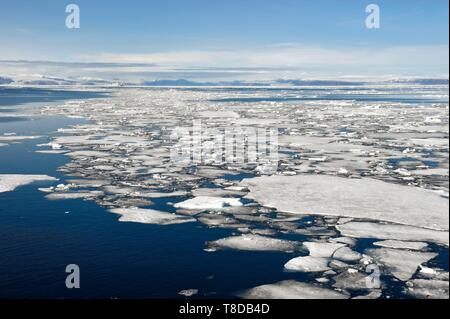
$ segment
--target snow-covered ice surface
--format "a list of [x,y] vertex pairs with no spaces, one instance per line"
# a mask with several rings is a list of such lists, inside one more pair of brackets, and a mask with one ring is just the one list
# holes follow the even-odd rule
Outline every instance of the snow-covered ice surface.
[[148,209],[130,208],[119,208],[117,209],[111,209],[110,211],[121,216],[119,220],[125,222],[135,222],[149,224],[167,225],[191,222],[195,221],[195,219],[175,214]]
[[447,199],[434,192],[419,188],[393,184],[369,178],[355,179],[321,175],[300,175],[296,176],[265,176],[243,181],[243,185],[249,187],[250,192],[246,197],[254,200],[267,207],[275,208],[279,211],[307,215],[320,215],[369,219],[384,221],[438,230],[448,230],[449,218],[449,203]]
[[27,175],[5,174],[0,174],[0,193],[14,191],[18,187],[30,184],[36,182],[53,182],[58,180],[56,178],[45,175]]
[[215,249],[221,249],[225,248],[232,249],[254,251],[282,251],[291,252],[299,249],[301,244],[293,241],[284,240],[276,239],[268,237],[256,235],[242,235],[240,236],[234,236],[222,239],[217,240],[213,242],[209,243],[209,247]]
[[[49,105],[40,108],[40,115],[79,117],[89,120],[88,124],[81,124],[59,130],[58,134],[40,149],[49,156],[64,155],[70,160],[58,170],[70,178],[65,184],[41,189],[49,200],[80,199],[91,200],[120,216],[118,221],[166,225],[195,222],[207,228],[224,228],[230,234],[205,243],[205,250],[214,254],[221,250],[238,250],[244,253],[273,253],[279,264],[279,271],[294,276],[307,271],[310,282],[290,280],[273,284],[268,276],[267,284],[253,288],[239,295],[248,298],[351,298],[420,297],[449,295],[440,278],[425,278],[417,271],[418,267],[441,268],[448,273],[448,262],[442,262],[449,245],[448,193],[449,189],[448,86],[379,86],[355,88],[318,88],[315,99],[303,99],[304,89],[226,88],[159,89],[127,88],[112,91],[109,97]],[[200,119],[210,129],[222,129],[239,126],[277,129],[279,157],[277,169],[273,171],[253,162],[236,163],[224,158],[214,163],[206,153],[204,162],[185,166],[171,161],[171,152],[176,142],[172,138],[173,129],[181,127],[192,128],[193,120]],[[369,266],[378,266],[385,276],[381,288],[363,289]],[[19,135],[0,136],[0,145],[21,142]],[[408,95],[408,102],[384,97]],[[164,209],[156,208],[156,201],[165,203]],[[399,264],[403,257],[408,263]],[[424,96],[437,97],[428,100]]]
[[315,285],[293,281],[283,281],[278,283],[260,286],[248,290],[242,293],[240,297],[247,299],[348,299],[350,296],[329,289],[325,289]]

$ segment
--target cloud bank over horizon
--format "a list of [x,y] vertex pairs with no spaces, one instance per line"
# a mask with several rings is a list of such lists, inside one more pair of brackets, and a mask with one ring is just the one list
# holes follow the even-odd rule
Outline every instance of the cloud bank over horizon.
[[272,80],[281,78],[336,79],[340,78],[359,79],[375,79],[395,77],[431,77],[444,78],[449,76],[449,47],[444,45],[424,46],[403,46],[383,48],[376,50],[369,48],[333,48],[313,47],[297,44],[285,44],[257,50],[200,50],[161,52],[142,54],[104,53],[93,55],[81,54],[72,56],[66,61],[22,60],[0,60],[0,69],[3,76],[16,76],[36,74],[72,77],[96,77],[108,79],[137,80],[177,79],[184,78],[191,80]]

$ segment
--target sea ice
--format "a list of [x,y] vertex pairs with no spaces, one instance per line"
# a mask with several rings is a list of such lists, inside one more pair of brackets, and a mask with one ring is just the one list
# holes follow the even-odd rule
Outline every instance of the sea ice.
[[437,253],[429,253],[413,251],[385,248],[381,248],[377,249],[370,249],[365,252],[381,264],[385,266],[390,273],[395,277],[403,281],[407,281],[411,279],[421,265],[436,257]]
[[0,193],[14,191],[17,187],[33,183],[34,182],[46,181],[51,182],[58,180],[56,178],[45,175],[27,175],[5,174],[0,174]]
[[195,221],[195,219],[188,217],[170,213],[155,210],[151,209],[129,208],[118,208],[116,209],[111,209],[110,212],[121,215],[118,221],[127,222],[132,222],[148,224],[166,225],[186,223]]
[[304,242],[303,245],[304,246],[308,249],[309,253],[310,256],[315,257],[329,258],[330,257],[339,249],[346,246],[344,245],[346,244],[333,243],[311,242]]
[[258,235],[248,234],[238,236],[234,236],[225,238],[210,242],[208,246],[211,248],[234,249],[238,250],[257,251],[281,251],[288,252],[295,251],[301,249],[301,243],[293,241],[284,240],[267,237]]
[[41,136],[26,136],[8,135],[4,136],[0,135],[0,142],[15,142],[27,140],[36,139],[41,138]]
[[357,238],[370,238],[392,240],[409,241],[432,242],[447,246],[449,246],[449,233],[444,231],[438,231],[403,225],[399,225],[378,223],[366,222],[351,222],[336,226],[337,229],[342,235]]
[[176,204],[173,206],[177,208],[190,209],[194,210],[197,209],[219,209],[228,207],[239,206],[243,205],[239,198],[225,198],[219,197],[203,196],[199,196]]
[[249,179],[245,179],[241,184],[250,188],[250,193],[246,197],[256,201],[264,206],[274,208],[283,212],[308,215],[325,215],[372,219],[439,230],[449,230],[449,201],[439,196],[434,192],[419,188],[393,184],[368,178],[358,179],[351,179],[332,176],[318,175],[300,175],[298,176],[266,176]]
[[407,282],[407,286],[404,291],[407,294],[413,297],[423,299],[449,299],[449,281],[416,279]]
[[350,272],[349,271],[345,271],[332,278],[334,281],[333,287],[335,288],[349,290],[362,290],[369,289],[367,282],[367,278],[368,274],[364,274],[358,271],[354,271]]
[[346,262],[354,262],[359,261],[362,257],[361,253],[356,252],[351,249],[347,247],[343,247],[337,250],[336,250],[332,257],[339,260]]
[[305,283],[292,280],[283,281],[273,284],[259,286],[248,290],[239,295],[241,298],[248,299],[348,299],[349,296],[339,292],[332,290]]
[[179,292],[178,291],[178,295],[180,295],[186,297],[191,297],[198,294],[198,289],[185,289],[187,290],[183,290]]
[[375,242],[373,245],[387,248],[402,249],[418,250],[422,250],[428,247],[428,244],[423,242],[412,242],[402,241],[390,240],[387,240],[383,241]]
[[320,257],[305,256],[303,257],[299,257],[289,260],[284,266],[285,269],[289,271],[306,272],[322,272],[332,269],[328,266],[329,262],[329,259]]

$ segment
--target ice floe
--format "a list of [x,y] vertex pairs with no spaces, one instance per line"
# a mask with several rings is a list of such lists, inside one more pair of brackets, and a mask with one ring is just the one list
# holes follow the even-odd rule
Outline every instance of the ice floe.
[[371,219],[440,230],[448,230],[449,218],[449,201],[428,190],[419,188],[393,184],[368,178],[358,179],[352,179],[329,176],[313,175],[303,175],[299,176],[266,176],[243,180],[242,184],[248,187],[250,191],[246,198],[252,199],[265,206],[275,208],[280,211],[296,214],[336,216]]
[[423,299],[449,299],[449,281],[437,280],[433,280],[415,279],[407,282],[407,286],[404,291],[407,294],[413,297]]
[[324,288],[311,284],[290,280],[283,281],[273,284],[259,286],[248,290],[240,294],[240,297],[247,299],[349,299],[348,295],[329,289]]
[[311,242],[304,242],[303,245],[304,246],[308,249],[309,253],[310,256],[315,257],[319,257],[328,258],[332,256],[339,249],[345,247],[345,244],[333,243]]
[[53,182],[58,180],[56,178],[45,175],[28,175],[6,174],[0,174],[0,193],[14,191],[18,187],[30,184],[36,182]]
[[381,223],[363,222],[351,222],[335,226],[342,235],[357,238],[371,238],[391,240],[392,239],[402,241],[408,241],[431,242],[443,245],[449,246],[449,233],[445,231],[438,231],[427,229],[403,225],[398,225]]
[[363,256],[359,253],[354,251],[348,247],[342,247],[335,251],[332,257],[339,260],[346,262],[354,262],[359,261],[362,257]]
[[173,206],[177,208],[190,209],[194,210],[197,209],[219,209],[229,207],[242,206],[243,204],[239,198],[225,198],[219,197],[203,196],[199,196],[176,204]]
[[116,209],[111,209],[110,212],[120,215],[119,221],[124,222],[132,222],[148,224],[167,225],[195,222],[195,219],[188,217],[180,215],[159,211],[151,209],[127,208],[118,208]]
[[253,251],[279,251],[290,252],[295,251],[301,249],[301,243],[293,241],[279,239],[258,235],[246,234],[239,236],[234,236],[225,238],[210,242],[208,245],[209,248],[220,249],[231,249]]
[[397,278],[403,281],[409,281],[418,270],[419,266],[436,257],[437,253],[418,252],[414,251],[403,250],[387,248],[381,248],[377,249],[370,249],[365,252],[372,257],[387,269],[387,271]]
[[428,244],[424,242],[412,242],[402,241],[390,240],[387,240],[383,241],[375,242],[374,245],[377,246],[388,248],[402,249],[417,250],[422,250],[428,247]]
[[328,266],[330,260],[327,258],[307,256],[303,256],[305,257],[300,257],[294,258],[288,261],[284,266],[285,269],[289,271],[306,272],[322,272],[332,269]]

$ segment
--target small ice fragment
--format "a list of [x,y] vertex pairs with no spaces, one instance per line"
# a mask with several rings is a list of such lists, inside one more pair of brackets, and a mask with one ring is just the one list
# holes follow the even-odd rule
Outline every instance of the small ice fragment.
[[198,289],[186,289],[188,290],[183,290],[177,293],[179,294],[179,295],[187,297],[191,297],[198,294]]

